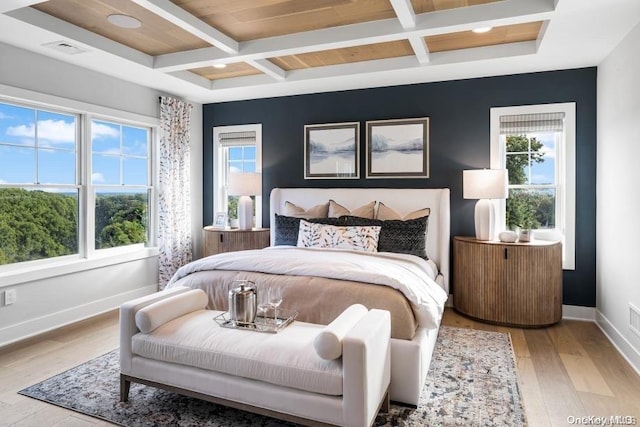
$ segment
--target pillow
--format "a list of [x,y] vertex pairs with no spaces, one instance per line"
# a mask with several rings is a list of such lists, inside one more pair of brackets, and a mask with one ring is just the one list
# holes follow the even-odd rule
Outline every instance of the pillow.
[[344,311],[318,334],[314,340],[314,348],[319,357],[326,360],[333,360],[339,358],[342,354],[342,342],[347,333],[368,313],[368,309],[364,305],[358,304],[353,304]]
[[330,200],[329,203],[328,217],[339,217],[343,216],[348,215],[366,218],[374,218],[374,210],[376,202],[377,201],[373,201],[367,204],[353,210],[349,211],[348,209],[332,200]]
[[285,205],[285,215],[295,217],[303,218],[307,219],[312,218],[326,218],[328,215],[329,203],[316,205],[306,210],[286,200]]
[[206,308],[208,304],[208,296],[202,289],[194,289],[151,304],[142,308],[136,312],[135,319],[136,326],[143,333],[149,333],[164,324],[170,321],[189,313]]
[[347,226],[355,225],[362,226],[380,226],[381,230],[379,235],[378,246],[378,252],[387,252],[411,254],[427,260],[428,258],[426,251],[426,240],[428,225],[428,216],[407,220],[390,220],[368,219],[352,216],[346,216],[344,219]]
[[[280,215],[276,213],[275,216],[275,229],[274,246],[285,245],[292,246],[296,246],[298,241],[299,225],[302,218]],[[312,218],[307,220],[308,222],[335,225],[340,225],[344,224],[344,219],[338,218]]]
[[430,215],[430,208],[425,208],[414,211],[404,216],[404,217],[392,209],[386,206],[384,203],[380,202],[378,208],[376,219],[385,220],[406,220],[419,218]]
[[312,223],[301,219],[297,244],[298,247],[322,248],[331,248],[346,249],[369,252],[376,252],[377,248],[380,230],[380,226],[336,226]]

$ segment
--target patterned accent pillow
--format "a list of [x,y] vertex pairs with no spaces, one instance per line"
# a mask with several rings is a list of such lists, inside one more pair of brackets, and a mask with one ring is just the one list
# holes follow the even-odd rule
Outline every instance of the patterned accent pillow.
[[369,252],[376,252],[378,243],[381,226],[337,226],[311,223],[301,219],[297,245],[298,247],[321,248],[331,248],[346,249]]
[[369,219],[352,216],[345,216],[346,225],[371,226],[381,226],[378,244],[378,252],[387,252],[411,254],[427,260],[428,258],[426,251],[426,241],[428,226],[428,216],[424,216],[420,218],[405,220],[389,220]]
[[373,201],[360,207],[350,211],[346,208],[333,200],[329,200],[329,204],[328,217],[339,217],[348,215],[361,217],[366,218],[374,218],[374,212],[376,201]]
[[[299,225],[302,218],[280,215],[276,213],[275,216],[275,232],[274,245],[277,246],[281,245],[296,246],[298,239]],[[306,220],[313,223],[340,225],[344,224],[345,220],[340,218],[313,218]]]

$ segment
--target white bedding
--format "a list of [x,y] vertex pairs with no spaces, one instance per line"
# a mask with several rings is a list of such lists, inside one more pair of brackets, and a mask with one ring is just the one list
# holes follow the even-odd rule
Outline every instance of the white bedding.
[[178,270],[167,286],[169,288],[180,279],[198,271],[213,270],[240,270],[264,273],[323,277],[332,279],[357,281],[392,287],[403,293],[412,306],[419,327],[435,328],[439,325],[448,295],[434,280],[437,274],[429,263],[422,259],[410,255],[386,253],[370,253],[332,249],[299,248],[286,246],[277,246],[256,250],[224,253],[198,260],[182,267]]

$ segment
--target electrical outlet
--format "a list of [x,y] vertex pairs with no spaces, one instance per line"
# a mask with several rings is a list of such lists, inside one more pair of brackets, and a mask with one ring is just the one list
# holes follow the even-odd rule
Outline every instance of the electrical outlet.
[[16,291],[15,289],[9,289],[4,291],[4,304],[6,305],[10,305],[15,303],[17,298]]

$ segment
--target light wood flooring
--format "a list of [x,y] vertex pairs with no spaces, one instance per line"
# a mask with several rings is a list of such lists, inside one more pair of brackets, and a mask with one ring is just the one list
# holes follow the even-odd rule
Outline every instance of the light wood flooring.
[[[476,322],[447,309],[443,321],[445,325],[511,333],[514,348],[522,396],[530,426],[566,426],[568,417],[609,416],[633,416],[640,424],[640,378],[615,349],[594,323],[564,320],[549,329],[523,329],[502,327]],[[51,333],[0,349],[0,426],[106,426],[111,424],[16,394],[19,390],[118,347],[118,320],[116,311]]]

